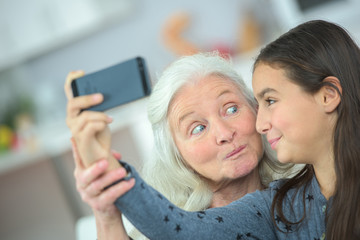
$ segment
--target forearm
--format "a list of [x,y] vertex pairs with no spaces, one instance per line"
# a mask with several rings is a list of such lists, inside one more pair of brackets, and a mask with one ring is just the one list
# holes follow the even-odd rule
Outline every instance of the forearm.
[[162,195],[145,183],[138,174],[134,168],[125,165],[125,168],[129,168],[130,175],[135,178],[135,186],[122,196],[115,201],[115,204],[122,213],[137,229],[150,239],[164,240],[171,239],[235,239],[239,236],[244,236],[247,234],[254,239],[276,239],[272,230],[269,209],[266,208],[269,204],[263,200],[261,193],[257,191],[257,196],[249,196],[237,201],[235,205],[231,204],[225,207],[209,209],[205,211],[189,212],[180,209],[170,202]]
[[[221,219],[217,213],[206,212],[205,216],[203,212],[187,212],[178,208],[170,202],[163,196],[145,183],[136,172],[134,168],[131,168],[131,176],[136,179],[134,187],[128,192],[116,200],[115,204],[118,208],[134,226],[148,238],[160,240],[164,239],[226,239],[235,239],[231,231],[232,225],[226,225],[222,224]],[[231,211],[224,211],[221,216],[225,216],[229,215]]]

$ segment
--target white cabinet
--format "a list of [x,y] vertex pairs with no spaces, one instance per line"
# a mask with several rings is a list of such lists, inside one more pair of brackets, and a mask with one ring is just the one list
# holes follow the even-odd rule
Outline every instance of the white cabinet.
[[0,2],[0,71],[14,65],[26,60],[40,55],[88,35],[113,22],[121,20],[131,12],[134,1],[130,0],[26,0],[6,0]]

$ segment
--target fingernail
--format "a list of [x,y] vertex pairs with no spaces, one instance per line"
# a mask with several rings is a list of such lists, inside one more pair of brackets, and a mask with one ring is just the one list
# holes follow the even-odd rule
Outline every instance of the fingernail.
[[102,98],[102,95],[98,93],[93,95],[93,99],[96,103],[97,102]]
[[121,154],[114,151],[112,151],[114,157],[118,160],[122,159],[121,158]]
[[131,185],[135,184],[135,178],[130,178],[128,181],[130,184]]
[[124,176],[126,172],[124,168],[119,168],[117,171],[118,175],[123,176]]
[[98,167],[103,168],[107,166],[107,161],[105,160],[100,160],[98,163]]
[[113,117],[112,117],[108,115],[107,118],[107,120],[110,124],[113,120]]

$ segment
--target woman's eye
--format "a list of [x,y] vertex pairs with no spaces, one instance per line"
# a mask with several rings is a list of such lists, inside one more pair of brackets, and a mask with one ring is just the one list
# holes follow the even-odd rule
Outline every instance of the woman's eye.
[[199,125],[197,126],[192,130],[191,134],[194,135],[195,135],[203,131],[204,129],[205,131],[205,126],[203,125]]
[[226,110],[226,114],[229,115],[236,113],[238,110],[237,106],[233,106],[231,107]]

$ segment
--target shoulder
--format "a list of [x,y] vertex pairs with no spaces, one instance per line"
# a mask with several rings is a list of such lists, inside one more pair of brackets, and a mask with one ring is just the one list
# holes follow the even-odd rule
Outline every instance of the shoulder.
[[286,179],[280,179],[282,180],[277,180],[269,184],[269,187],[265,189],[261,190],[257,190],[254,192],[246,194],[245,196],[235,201],[228,206],[233,206],[237,209],[242,209],[242,211],[247,211],[254,212],[259,215],[258,211],[260,211],[266,215],[269,215],[273,199],[275,195],[278,190],[286,181]]
[[282,179],[276,180],[272,182],[269,184],[269,188],[268,189],[272,192],[276,192],[290,179],[283,178],[285,179]]
[[244,197],[234,202],[241,205],[252,206],[257,205],[264,209],[270,209],[274,197],[280,188],[286,183],[288,179],[280,179],[270,183],[268,188],[261,190],[257,190],[254,192],[246,194]]

